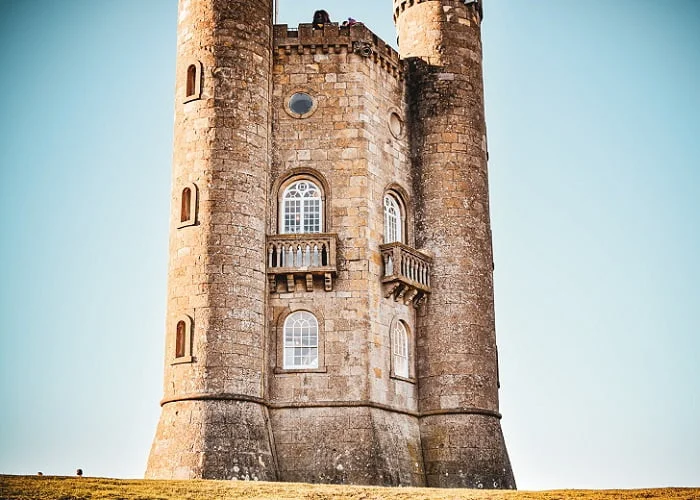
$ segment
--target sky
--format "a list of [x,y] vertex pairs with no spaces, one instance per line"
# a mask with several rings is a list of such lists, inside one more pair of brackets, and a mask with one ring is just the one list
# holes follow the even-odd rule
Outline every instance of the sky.
[[[700,3],[696,0],[486,0],[483,36],[497,327],[500,363],[502,425],[518,486],[522,489],[700,486],[700,43]],[[0,241],[0,473],[72,475],[79,466],[88,476],[142,478],[159,415],[162,386],[177,2],[172,0],[0,0],[0,211],[3,215]],[[352,15],[395,46],[390,0],[320,1],[281,0],[279,23],[309,22],[315,9],[325,8],[337,22]]]

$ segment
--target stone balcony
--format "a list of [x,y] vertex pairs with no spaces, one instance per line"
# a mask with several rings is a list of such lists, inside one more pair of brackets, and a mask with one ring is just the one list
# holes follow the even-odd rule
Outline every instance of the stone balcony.
[[281,275],[285,278],[287,291],[292,293],[295,289],[295,277],[299,276],[304,277],[307,291],[313,291],[313,276],[321,276],[324,280],[324,287],[326,291],[331,291],[333,286],[333,277],[337,272],[337,259],[336,255],[337,239],[337,233],[309,233],[305,234],[283,234],[267,236],[267,271],[271,294],[277,290],[277,277]]
[[401,300],[406,304],[412,303],[416,308],[430,291],[430,279],[432,260],[429,256],[402,243],[396,242],[380,245],[380,249],[384,266],[384,273],[382,280],[385,298],[393,297],[395,301]]

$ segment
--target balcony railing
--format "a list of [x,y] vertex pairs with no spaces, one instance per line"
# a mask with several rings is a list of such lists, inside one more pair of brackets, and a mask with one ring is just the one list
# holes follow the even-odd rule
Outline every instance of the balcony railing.
[[430,279],[432,259],[427,255],[399,242],[380,245],[384,269],[384,275],[381,282],[385,284],[385,298],[393,296],[395,300],[402,300],[406,303],[413,302],[416,306],[430,291]]
[[270,283],[270,292],[276,292],[278,275],[286,275],[287,281],[287,291],[292,292],[295,288],[295,277],[301,275],[305,277],[307,291],[313,290],[313,276],[320,276],[324,277],[324,286],[327,291],[332,290],[332,282],[333,276],[337,271],[336,249],[337,243],[337,235],[333,233],[310,233],[308,234],[284,234],[267,236],[267,271]]

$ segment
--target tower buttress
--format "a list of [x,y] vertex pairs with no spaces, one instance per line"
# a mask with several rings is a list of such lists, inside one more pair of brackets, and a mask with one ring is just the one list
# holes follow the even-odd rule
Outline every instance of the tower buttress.
[[161,417],[149,459],[146,478],[277,479],[277,473],[265,398],[266,324],[265,225],[270,157],[271,112],[270,105],[272,34],[272,0],[180,0],[178,18],[177,71],[166,338],[165,378]]
[[407,62],[409,124],[417,204],[415,217],[417,247],[433,253],[432,292],[418,319],[417,344],[420,428],[427,484],[433,487],[516,488],[501,429],[498,405],[498,375],[493,294],[493,269],[488,192],[486,136],[482,69],[481,22],[481,3],[458,0],[394,0],[394,15],[399,37],[400,54]]

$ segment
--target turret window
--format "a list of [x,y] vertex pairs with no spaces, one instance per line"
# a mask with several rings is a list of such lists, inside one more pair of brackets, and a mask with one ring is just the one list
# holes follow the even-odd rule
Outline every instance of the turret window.
[[185,186],[180,193],[179,208],[179,214],[178,227],[180,228],[188,226],[196,225],[197,197],[197,188],[195,184],[190,184]]
[[187,330],[185,321],[179,321],[176,327],[175,358],[181,358],[185,356],[186,329]]
[[172,355],[173,357],[172,364],[189,363],[193,361],[192,352],[193,330],[193,321],[191,317],[187,315],[180,316],[175,323],[174,334],[172,338]]
[[284,342],[283,365],[283,369],[315,369],[319,367],[319,334],[318,321],[314,315],[305,311],[298,311],[288,316],[284,324]]
[[183,189],[181,203],[181,214],[180,221],[185,222],[191,218],[191,209],[190,205],[192,197],[191,189],[188,187]]
[[323,220],[322,194],[320,188],[310,180],[304,179],[292,183],[285,189],[282,197],[281,224],[281,233],[285,234],[292,233],[317,233],[322,232]]
[[202,95],[202,64],[198,61],[192,61],[187,66],[185,75],[184,96],[184,102],[189,102],[195,100],[200,99]]
[[193,64],[188,67],[187,75],[186,90],[186,97],[192,97],[195,93],[195,86],[196,82],[197,72],[196,66]]

